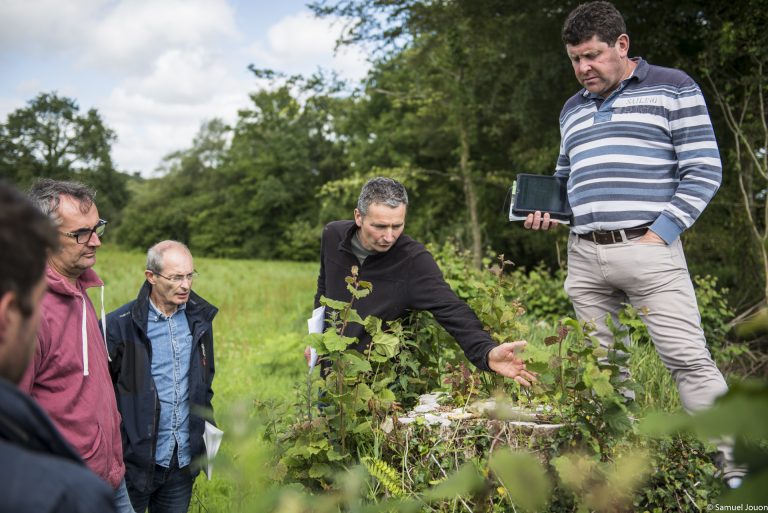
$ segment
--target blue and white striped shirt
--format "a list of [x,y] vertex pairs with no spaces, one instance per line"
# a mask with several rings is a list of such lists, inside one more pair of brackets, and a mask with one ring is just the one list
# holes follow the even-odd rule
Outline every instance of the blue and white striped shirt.
[[698,218],[719,187],[722,174],[719,152],[704,98],[698,85],[683,71],[651,65],[640,58],[636,58],[637,65],[632,76],[628,78],[606,99],[583,89],[567,101],[560,115],[561,145],[555,175],[568,177],[568,195],[574,218],[572,228],[575,233],[636,227],[651,223],[650,228],[669,244],[673,241]]

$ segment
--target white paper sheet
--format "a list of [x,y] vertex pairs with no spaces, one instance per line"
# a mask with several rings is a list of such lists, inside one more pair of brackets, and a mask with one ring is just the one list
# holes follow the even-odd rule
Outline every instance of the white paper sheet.
[[206,450],[207,464],[204,470],[205,470],[208,480],[211,480],[212,476],[213,461],[219,449],[224,432],[206,420],[203,437]]
[[[308,333],[323,333],[325,316],[324,318],[325,307],[321,306],[313,310],[312,315],[307,321],[308,327]],[[318,355],[316,349],[310,346],[310,359],[308,363],[309,369],[309,373],[311,374],[318,360]]]
[[321,306],[313,310],[312,315],[307,321],[308,327],[308,333],[323,333],[324,329],[324,316],[325,306]]

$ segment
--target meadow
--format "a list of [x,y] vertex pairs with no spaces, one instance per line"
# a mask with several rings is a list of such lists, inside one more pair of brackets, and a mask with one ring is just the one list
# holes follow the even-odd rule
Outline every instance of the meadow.
[[[214,408],[218,425],[225,433],[213,480],[208,481],[203,474],[197,479],[191,511],[249,511],[256,503],[254,497],[269,489],[272,482],[272,449],[259,435],[267,427],[257,413],[256,404],[273,405],[274,410],[290,415],[299,390],[305,383],[306,369],[302,354],[307,318],[311,312],[318,268],[317,263],[307,263],[196,258],[194,263],[199,275],[194,284],[194,290],[220,309],[214,323],[216,371],[214,382]],[[109,312],[135,297],[144,280],[145,254],[118,251],[107,246],[99,252],[96,270],[105,282],[105,309]],[[633,371],[636,379],[645,386],[637,399],[643,410],[676,410],[680,404],[674,384],[650,345],[642,345],[634,348]],[[551,330],[530,318],[529,343],[539,345]],[[99,296],[91,290],[92,299],[98,310]]]

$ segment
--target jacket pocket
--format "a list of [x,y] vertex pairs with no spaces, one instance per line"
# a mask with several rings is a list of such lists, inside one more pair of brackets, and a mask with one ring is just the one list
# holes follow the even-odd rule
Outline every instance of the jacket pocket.
[[97,423],[96,430],[92,445],[86,450],[81,455],[83,459],[91,470],[99,476],[106,480],[108,478],[110,469],[109,464],[111,457],[111,448],[108,448],[104,433],[101,425]]

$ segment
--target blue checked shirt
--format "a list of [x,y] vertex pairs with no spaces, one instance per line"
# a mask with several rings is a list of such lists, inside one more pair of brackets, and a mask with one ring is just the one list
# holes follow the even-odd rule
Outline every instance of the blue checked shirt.
[[189,437],[189,384],[188,379],[191,358],[192,338],[185,311],[186,304],[180,306],[174,314],[169,317],[162,314],[150,300],[147,333],[152,345],[152,354],[151,369],[160,403],[160,415],[155,456],[156,464],[165,467],[170,467],[174,448],[178,446],[178,462],[179,468],[189,465],[191,459]]

